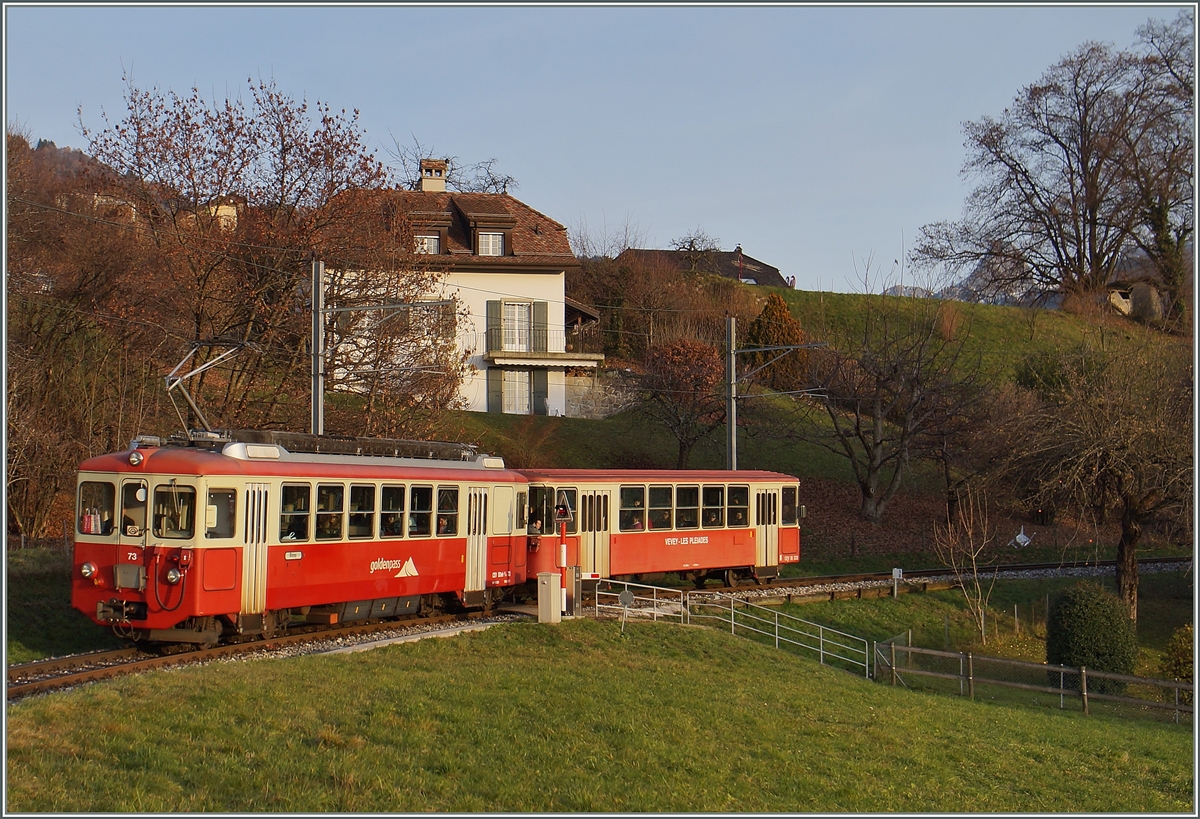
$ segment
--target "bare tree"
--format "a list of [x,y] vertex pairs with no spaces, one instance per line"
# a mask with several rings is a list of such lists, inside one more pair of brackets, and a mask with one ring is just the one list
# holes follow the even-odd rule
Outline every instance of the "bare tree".
[[1029,505],[1115,511],[1120,515],[1121,533],[1117,548],[1117,587],[1136,621],[1138,582],[1137,551],[1145,524],[1157,515],[1170,514],[1186,526],[1191,519],[1194,486],[1193,435],[1193,377],[1189,346],[1147,334],[1134,348],[1114,352],[1101,335],[1076,351],[1064,354],[1057,367],[1037,385],[1038,400],[1027,412],[1013,417],[1008,425],[997,430],[1010,452],[1002,473],[1023,490]]
[[1182,11],[1171,24],[1152,20],[1138,30],[1140,50],[1136,64],[1137,80],[1130,94],[1141,98],[1143,108],[1151,112],[1139,128],[1122,131],[1123,167],[1140,204],[1141,223],[1131,236],[1136,244],[1158,272],[1168,295],[1168,317],[1181,318],[1184,310],[1182,291],[1190,266],[1185,248],[1194,234],[1194,93],[1193,16]]
[[677,251],[683,256],[685,269],[690,272],[717,272],[714,254],[720,250],[720,240],[708,235],[702,228],[699,227],[683,236],[671,240],[669,244],[672,249]]
[[647,357],[645,375],[642,382],[644,394],[639,411],[668,430],[675,438],[679,446],[676,468],[684,469],[695,445],[725,422],[726,408],[721,389],[724,373],[720,354],[713,347],[687,339],[680,339],[668,344],[652,349]]
[[821,397],[797,405],[811,420],[800,428],[804,437],[848,459],[861,493],[863,518],[878,524],[914,459],[939,457],[945,439],[966,427],[979,400],[978,361],[965,353],[966,326],[949,327],[939,319],[939,302],[911,297],[865,296],[861,322],[857,327],[826,327],[817,331],[831,346],[811,352],[814,382]]
[[985,579],[988,573],[981,563],[996,535],[988,527],[987,502],[970,489],[965,492],[965,502],[959,504],[953,519],[944,524],[935,522],[933,542],[935,553],[940,564],[950,570],[963,594],[966,605],[982,644],[986,645],[986,610],[997,577],[994,568],[990,573],[990,580]]
[[1038,81],[1021,90],[1004,113],[965,124],[968,156],[962,172],[979,183],[966,200],[963,219],[925,226],[911,256],[916,265],[945,266],[951,273],[972,270],[986,260],[990,287],[1018,294],[1034,289],[1088,295],[1104,289],[1123,255],[1138,245],[1164,261],[1191,231],[1191,92],[1181,91],[1191,79],[1178,45],[1183,21],[1170,28],[1152,24],[1143,33],[1145,48],[1120,52],[1103,43],[1087,42],[1048,69]]
[[471,164],[464,163],[457,157],[438,157],[434,146],[423,146],[414,134],[411,146],[402,144],[393,136],[393,149],[388,152],[399,165],[399,170],[404,184],[411,189],[418,189],[421,178],[420,164],[422,160],[438,158],[448,163],[445,181],[448,190],[466,193],[506,193],[519,187],[517,180],[510,175],[500,173],[496,166],[498,161],[495,157]]

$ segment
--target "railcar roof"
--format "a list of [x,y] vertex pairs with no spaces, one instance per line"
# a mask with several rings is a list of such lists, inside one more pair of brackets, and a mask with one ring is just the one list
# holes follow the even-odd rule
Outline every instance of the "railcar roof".
[[232,443],[219,450],[197,447],[173,446],[136,448],[145,457],[140,465],[130,464],[131,450],[94,457],[82,462],[79,472],[116,472],[126,474],[224,475],[304,478],[475,481],[523,483],[525,479],[519,473],[505,468],[501,459],[483,456],[467,461],[435,460],[414,458],[302,453],[291,453],[282,447],[270,446],[258,451],[276,453],[266,457],[246,454],[254,445]]
[[613,482],[694,482],[725,483],[759,481],[766,481],[794,483],[798,481],[796,477],[782,473],[760,470],[681,470],[659,469],[607,469],[597,470],[575,469],[521,469],[515,470],[531,481],[542,481],[553,483],[566,481]]

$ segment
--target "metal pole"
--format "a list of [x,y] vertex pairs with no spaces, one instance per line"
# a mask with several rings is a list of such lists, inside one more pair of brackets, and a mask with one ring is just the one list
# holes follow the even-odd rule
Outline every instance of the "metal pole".
[[736,356],[735,352],[736,330],[736,316],[727,316],[727,417],[726,421],[727,433],[727,470],[737,470],[737,426],[736,403],[737,394],[736,389]]
[[325,338],[323,318],[324,312],[323,292],[324,282],[324,266],[322,261],[314,259],[312,265],[311,281],[312,293],[312,336],[311,341],[312,363],[312,435],[324,435],[324,424],[323,403],[325,387]]

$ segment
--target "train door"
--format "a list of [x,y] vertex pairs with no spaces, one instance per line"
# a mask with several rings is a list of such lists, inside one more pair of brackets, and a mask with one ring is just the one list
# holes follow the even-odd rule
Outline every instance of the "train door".
[[263,614],[266,608],[267,561],[268,551],[268,507],[269,486],[265,483],[248,483],[245,492],[246,497],[245,510],[241,613],[246,614]]
[[485,590],[487,571],[487,532],[488,492],[486,487],[470,487],[467,491],[468,496],[466,530],[467,541],[466,552],[466,577],[464,591],[468,592]]
[[580,491],[578,516],[579,526],[581,572],[598,574],[602,577],[608,577],[610,570],[609,556],[610,538],[609,516],[610,492],[605,490]]
[[115,588],[145,591],[147,579],[144,556],[147,533],[147,514],[148,486],[146,480],[137,479],[122,481],[119,538],[119,546],[114,571]]
[[148,487],[146,480],[126,480],[122,482],[120,524],[120,542],[122,546],[144,547],[147,530],[147,509]]
[[755,491],[756,567],[773,567],[778,565],[779,559],[779,493],[777,489],[761,490]]

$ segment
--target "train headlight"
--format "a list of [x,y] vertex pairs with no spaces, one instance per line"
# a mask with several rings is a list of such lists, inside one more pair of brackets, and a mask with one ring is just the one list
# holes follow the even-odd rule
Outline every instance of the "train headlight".
[[81,575],[85,578],[91,578],[97,572],[97,567],[93,564],[89,562],[85,562],[80,569]]
[[167,582],[173,585],[178,584],[183,576],[181,572],[177,567],[173,567],[167,570],[166,576]]
[[143,462],[144,456],[142,453],[135,450],[129,454],[129,463],[133,466],[138,466]]

